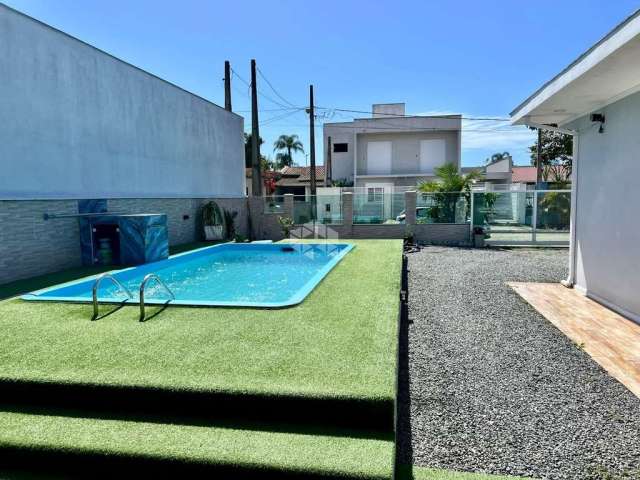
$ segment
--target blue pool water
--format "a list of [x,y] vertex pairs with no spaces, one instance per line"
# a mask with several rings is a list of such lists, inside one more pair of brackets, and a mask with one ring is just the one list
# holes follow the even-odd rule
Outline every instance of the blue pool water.
[[[280,244],[222,244],[176,255],[166,260],[112,272],[113,276],[129,289],[134,296],[130,303],[139,303],[139,287],[145,275],[155,272],[176,296],[170,304],[216,306],[282,307],[300,303],[338,262],[352,249],[354,245],[334,243],[300,244]],[[22,296],[26,300],[38,300],[90,302],[95,277],[84,279],[52,287]],[[120,302],[126,298],[111,281],[105,280],[100,284],[98,299],[103,302]],[[150,282],[145,292],[145,303],[164,304],[168,298],[166,293],[156,282]]]

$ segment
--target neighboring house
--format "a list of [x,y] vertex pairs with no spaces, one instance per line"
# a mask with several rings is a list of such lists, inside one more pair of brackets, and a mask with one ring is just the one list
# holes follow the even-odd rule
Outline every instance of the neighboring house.
[[514,166],[511,155],[484,166],[472,167],[465,167],[461,168],[461,173],[469,173],[473,171],[477,171],[481,172],[484,178],[478,183],[478,187],[489,189],[487,190],[506,188],[519,190],[524,189],[535,189],[537,172],[536,166]]
[[[433,116],[405,116],[405,104],[374,104],[372,108],[373,117],[357,119],[350,122],[328,123],[323,124],[323,134],[325,149],[325,164],[331,163],[331,180],[353,182],[354,187],[363,187],[373,195],[390,192],[396,187],[413,186],[422,181],[434,179],[434,168],[450,162],[459,168],[461,155],[461,115]],[[330,136],[331,143],[330,153],[328,145]]]
[[[280,177],[275,183],[275,192],[277,195],[290,194],[297,196],[296,200],[306,197],[310,195],[310,175],[311,171],[310,167],[300,167],[295,166],[291,167],[285,167],[279,171]],[[325,184],[325,166],[316,166],[316,188],[322,188]]]
[[[270,171],[262,171],[263,189],[263,193],[266,195],[270,195],[274,193],[276,189],[276,182],[280,177],[280,173],[277,171],[268,170]],[[245,174],[246,184],[245,191],[247,196],[252,196],[252,168],[245,168]]]
[[527,189],[535,189],[537,181],[537,168],[534,166],[514,166],[512,169],[511,183],[515,184],[526,185]]
[[640,9],[527,99],[511,113],[513,123],[549,129],[556,129],[573,135],[574,143],[572,178],[572,227],[569,283],[585,294],[640,323],[640,225],[638,221],[638,179],[640,175],[640,137],[638,130],[640,123]]

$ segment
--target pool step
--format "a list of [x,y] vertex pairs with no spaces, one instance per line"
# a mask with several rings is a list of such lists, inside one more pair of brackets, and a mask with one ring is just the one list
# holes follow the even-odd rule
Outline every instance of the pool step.
[[0,410],[0,477],[5,478],[16,478],[26,473],[38,476],[61,478],[132,477],[138,472],[146,478],[157,476],[162,477],[191,478],[214,474],[217,478],[306,478],[389,479],[393,476],[394,439],[367,439],[342,436],[314,435],[303,433],[173,424],[139,421],[76,417],[71,415],[37,414]]

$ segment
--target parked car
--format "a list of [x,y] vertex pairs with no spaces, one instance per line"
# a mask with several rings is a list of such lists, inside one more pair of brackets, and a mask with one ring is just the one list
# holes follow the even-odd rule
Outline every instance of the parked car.
[[[416,219],[423,218],[428,218],[429,215],[428,212],[429,207],[428,207],[421,206],[416,208]],[[402,210],[398,216],[396,217],[396,221],[400,223],[405,223],[406,217],[406,211]]]

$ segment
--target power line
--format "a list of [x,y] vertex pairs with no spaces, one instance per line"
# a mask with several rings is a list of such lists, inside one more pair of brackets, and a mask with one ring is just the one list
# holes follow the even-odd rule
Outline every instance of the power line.
[[304,108],[300,108],[295,110],[296,111],[289,112],[269,118],[259,124],[262,126],[267,125],[274,122],[282,119],[287,118],[303,110],[304,110]]
[[356,113],[374,115],[381,115],[390,117],[405,118],[432,118],[455,119],[482,121],[498,121],[503,122],[510,121],[510,118],[496,117],[471,117],[459,116],[455,114],[427,115],[412,115],[377,112],[369,111],[327,107],[318,107],[315,108],[326,110],[332,110],[338,112]]
[[[260,90],[256,89],[259,95],[261,96],[272,103],[280,107],[285,108],[292,108],[282,103],[275,100]],[[231,68],[232,74],[234,75],[248,87],[251,88],[251,84],[242,78],[236,71]],[[293,108],[297,108],[298,107],[293,107]]]
[[259,67],[257,68],[258,72],[258,73],[276,95],[279,98],[287,104],[294,108],[302,108],[295,105],[282,96],[274,87],[270,81],[268,80]]
[[[288,108],[282,108],[264,109],[260,109],[257,111],[262,112],[277,112],[299,110],[299,108],[295,108],[291,107],[292,108],[286,107]],[[234,110],[234,112],[239,113],[251,113],[251,110]],[[305,109],[302,107],[300,107],[300,109]]]
[[[330,128],[357,130],[363,130],[364,133],[369,130],[396,131],[456,131],[452,129],[446,129],[435,127],[418,127],[386,126],[384,127],[348,125],[332,124]],[[484,133],[522,133],[527,131],[523,128],[516,130],[520,125],[515,126],[505,125],[501,127],[475,128],[461,128],[461,132]],[[308,127],[308,125],[287,125],[293,127]],[[326,124],[322,125],[316,125],[315,128],[323,128]]]

